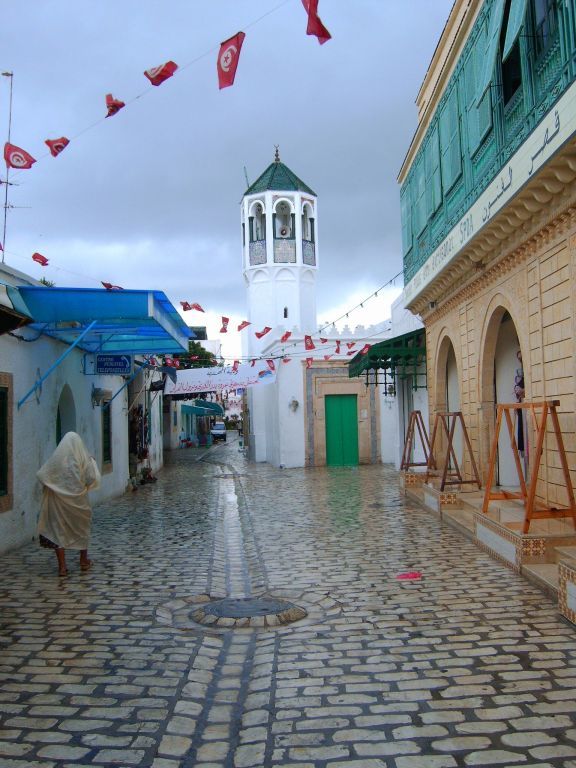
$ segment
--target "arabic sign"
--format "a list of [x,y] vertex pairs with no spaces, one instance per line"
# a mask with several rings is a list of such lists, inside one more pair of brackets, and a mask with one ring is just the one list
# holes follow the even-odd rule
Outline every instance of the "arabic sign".
[[575,82],[529,136],[495,178],[430,256],[422,267],[404,288],[405,305],[413,301],[438,274],[453,261],[461,250],[482,228],[522,187],[576,131],[576,84]]
[[105,375],[130,375],[132,372],[132,356],[121,354],[95,354],[95,373]]
[[164,395],[181,394],[191,394],[214,391],[219,392],[246,387],[269,384],[276,382],[276,374],[271,371],[266,361],[255,361],[254,367],[250,363],[238,365],[236,372],[232,366],[222,366],[207,368],[199,368],[183,370],[177,370],[176,383],[167,378],[164,391]]

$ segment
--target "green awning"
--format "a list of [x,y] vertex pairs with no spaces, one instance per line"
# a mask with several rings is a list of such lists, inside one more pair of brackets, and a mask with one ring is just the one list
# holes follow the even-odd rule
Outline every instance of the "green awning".
[[220,404],[213,402],[200,399],[195,399],[191,405],[182,405],[182,412],[199,416],[210,416],[215,417],[217,416],[224,417],[224,409]]
[[349,363],[349,378],[359,377],[365,372],[382,370],[388,375],[384,377],[389,380],[397,375],[403,376],[417,374],[418,369],[426,360],[425,331],[423,328],[373,344],[366,354],[358,353]]

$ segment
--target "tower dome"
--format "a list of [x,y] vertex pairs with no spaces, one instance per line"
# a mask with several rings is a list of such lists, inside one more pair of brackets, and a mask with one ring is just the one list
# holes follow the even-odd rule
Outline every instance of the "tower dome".
[[[243,272],[247,287],[249,318],[254,328],[268,326],[273,328],[296,329],[302,333],[313,333],[316,329],[316,275],[318,267],[317,228],[317,197],[313,190],[280,161],[277,147],[274,160],[253,184],[249,185],[242,199],[242,212]],[[256,354],[261,345],[252,333],[250,353]]]

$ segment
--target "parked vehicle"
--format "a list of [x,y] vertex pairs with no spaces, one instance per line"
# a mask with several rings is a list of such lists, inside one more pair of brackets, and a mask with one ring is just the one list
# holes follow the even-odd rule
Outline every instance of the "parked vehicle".
[[227,435],[225,422],[221,421],[216,421],[211,430],[211,434],[213,441],[222,440],[226,442]]

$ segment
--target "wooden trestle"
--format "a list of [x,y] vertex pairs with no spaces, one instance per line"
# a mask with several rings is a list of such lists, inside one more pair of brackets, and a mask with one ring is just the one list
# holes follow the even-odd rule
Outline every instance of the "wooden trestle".
[[[430,441],[430,452],[425,481],[427,482],[431,475],[440,476],[440,490],[443,491],[446,485],[453,485],[476,484],[480,490],[481,483],[462,412],[437,412],[435,418]],[[456,426],[459,422],[461,426],[465,448],[468,452],[473,475],[473,479],[463,479],[459,463],[453,445]],[[444,455],[437,461],[434,453],[437,439],[443,431],[447,439],[447,445]]]
[[[497,409],[497,416],[482,511],[487,513],[490,500],[521,499],[524,503],[525,514],[523,528],[523,533],[528,533],[531,521],[535,519],[562,518],[572,518],[576,530],[576,503],[556,408],[561,404],[559,400],[538,402],[527,402],[508,404],[498,404]],[[568,501],[568,506],[564,508],[544,506],[536,509],[536,491],[548,417],[550,417],[557,445]],[[499,436],[504,416],[508,430],[520,487],[520,492],[515,492],[502,490],[496,491],[492,489],[495,473]],[[530,412],[536,436],[535,448],[531,453],[533,464],[530,468],[528,487],[525,480],[514,428],[514,419],[512,413],[520,410]]]
[[[418,409],[410,413],[407,431],[400,469],[406,470],[412,467],[423,466],[428,467],[430,452],[430,444],[427,431],[421,413]],[[412,452],[417,431],[423,451],[425,460],[420,462],[411,461]]]

